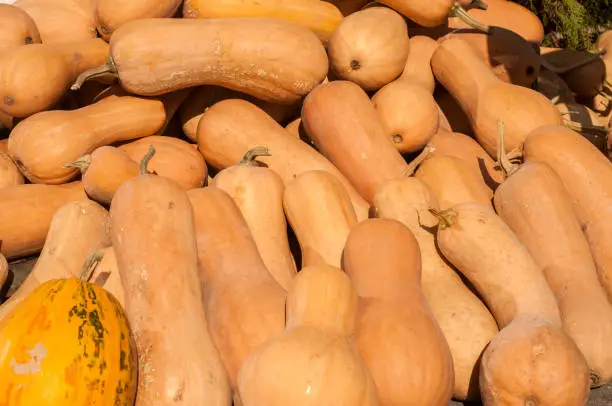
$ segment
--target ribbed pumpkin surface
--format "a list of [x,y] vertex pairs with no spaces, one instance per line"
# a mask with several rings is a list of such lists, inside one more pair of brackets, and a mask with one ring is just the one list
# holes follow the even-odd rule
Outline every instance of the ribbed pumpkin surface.
[[136,383],[136,358],[128,322],[120,305],[113,296],[100,287],[74,278],[48,281],[36,289],[9,313],[0,323],[0,406],[96,406],[131,406],[134,402]]

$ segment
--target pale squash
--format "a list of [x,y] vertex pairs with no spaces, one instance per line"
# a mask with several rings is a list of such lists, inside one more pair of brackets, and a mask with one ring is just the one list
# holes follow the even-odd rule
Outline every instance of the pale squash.
[[125,292],[126,312],[134,334],[139,357],[138,386],[136,405],[151,405],[156,403],[194,405],[199,404],[231,406],[231,394],[225,370],[208,332],[200,279],[198,277],[198,260],[192,208],[185,191],[172,181],[155,175],[145,174],[129,180],[120,187],[111,205],[112,230],[111,234],[122,285]]
[[64,204],[77,200],[87,199],[80,181],[61,185],[46,185],[24,184],[0,189],[0,230],[0,251],[8,260],[40,252],[43,247],[54,214]]
[[284,332],[254,349],[248,356],[240,370],[238,383],[241,405],[295,406],[320,405],[373,406],[379,404],[374,384],[366,367],[358,356],[350,339],[354,333],[357,310],[357,297],[349,277],[338,268],[323,265],[305,267],[293,281],[287,296],[287,324]]
[[346,191],[340,182],[332,175],[323,171],[308,171],[299,175],[292,181],[288,183],[283,196],[284,209],[288,220],[297,238],[301,249],[302,267],[327,264],[339,268],[341,267],[342,254],[349,232],[358,222],[354,209]]
[[41,43],[40,34],[33,19],[23,10],[11,4],[0,4],[0,25],[3,29],[0,32],[0,53],[6,52],[8,49],[25,45]]
[[111,246],[95,251],[89,256],[96,261],[92,275],[90,279],[91,283],[95,284],[102,287],[114,296],[121,305],[121,306],[125,308],[125,294],[121,280],[114,248]]
[[248,354],[256,347],[282,331],[285,324],[285,301],[286,293],[266,269],[245,221],[236,205],[230,196],[219,188],[210,186],[205,188],[190,190],[188,194],[193,207],[196,232],[200,277],[204,285],[204,307],[208,320],[208,328],[228,374],[232,388],[236,390],[238,372]]
[[19,185],[24,183],[24,178],[23,176],[15,164],[6,152],[0,150],[0,189],[11,186]]
[[300,99],[325,78],[328,67],[328,59],[324,48],[319,39],[309,30],[299,24],[280,19],[264,18],[219,19],[146,19],[130,22],[114,33],[110,42],[110,57],[108,65],[84,73],[73,86],[73,90],[89,77],[108,71],[117,74],[124,89],[131,93],[148,96],[167,93],[185,88],[203,85],[217,85],[243,92],[264,100],[282,103],[292,103]]
[[378,89],[397,78],[403,71],[409,52],[409,42],[407,26],[402,17],[396,12],[391,9],[383,7],[371,7],[354,13],[343,19],[332,35],[328,45],[328,51],[331,69],[339,78],[352,81],[367,90],[373,90]]
[[355,340],[358,350],[369,369],[376,384],[381,405],[417,405],[446,406],[451,398],[454,377],[451,353],[443,334],[434,317],[421,288],[421,258],[418,242],[408,228],[398,221],[389,219],[368,219],[354,227],[348,237],[343,256],[343,266],[353,282],[360,301],[360,308],[355,335]]
[[417,35],[411,37],[409,41],[409,53],[404,67],[400,77],[408,77],[415,83],[419,83],[432,93],[435,88],[435,79],[430,64],[431,57],[435,51],[438,45],[436,41],[426,36]]

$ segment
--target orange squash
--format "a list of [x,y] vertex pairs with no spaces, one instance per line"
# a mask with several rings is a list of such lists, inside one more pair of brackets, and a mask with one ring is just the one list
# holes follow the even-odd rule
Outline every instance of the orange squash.
[[33,19],[23,10],[11,4],[0,4],[0,24],[3,28],[0,32],[0,53],[4,52],[11,48],[30,44],[41,43],[40,34]]
[[292,181],[288,183],[283,196],[284,209],[288,220],[297,238],[301,248],[302,268],[310,266],[325,264],[340,268],[341,264],[342,254],[349,232],[358,222],[354,209],[346,191],[340,182],[332,175],[323,171],[308,171],[299,175]]
[[36,253],[42,249],[54,214],[61,206],[69,202],[87,198],[80,181],[62,185],[41,185],[29,184],[13,186],[0,189],[0,236],[0,251],[8,260]]
[[8,139],[0,139],[0,151],[6,153],[8,153]]
[[417,152],[423,149],[439,129],[439,109],[430,91],[410,77],[401,77],[385,86],[374,94],[372,98],[379,120],[387,135],[401,153]]
[[300,406],[312,405],[314,400],[319,405],[339,405],[372,406],[379,404],[374,384],[366,367],[356,353],[351,337],[354,333],[357,310],[357,296],[348,276],[338,268],[324,265],[305,267],[294,280],[287,296],[287,324],[284,332],[254,349],[248,356],[240,370],[238,380],[240,403],[245,406],[255,405],[282,406],[289,405]]
[[96,262],[92,275],[90,279],[91,283],[95,284],[102,287],[114,296],[121,305],[121,306],[125,308],[125,292],[121,280],[114,248],[111,246],[95,251],[89,256]]
[[506,83],[498,79],[485,64],[477,57],[475,52],[468,43],[457,38],[450,37],[440,43],[432,58],[432,69],[437,79],[457,101],[468,117],[478,141],[491,156],[497,156],[497,120],[504,121],[506,128],[506,147],[508,152],[518,147],[524,140],[529,131],[546,124],[560,124],[561,118],[554,105],[544,96],[530,89]]
[[[110,59],[107,65],[84,73],[73,86],[73,90],[78,88],[82,82],[93,75],[98,75],[106,71],[116,73],[124,89],[131,93],[148,96],[157,95],[200,85],[217,85],[243,92],[264,100],[281,103],[293,103],[300,99],[325,78],[328,67],[328,59],[324,48],[319,39],[309,30],[299,24],[280,19],[262,18],[247,18],[241,19],[220,18],[216,19],[146,19],[130,22],[114,33],[110,42]],[[191,44],[187,48],[176,44]]]
[[395,79],[402,73],[409,51],[408,30],[403,18],[396,12],[388,8],[382,7],[371,7],[352,14],[344,19],[333,33],[328,45],[328,52],[330,60],[330,68],[340,79],[353,81],[368,91],[378,89]]
[[367,201],[371,202],[376,187],[385,180],[404,176],[408,171],[408,166],[385,132],[377,116],[376,110],[365,92],[356,84],[346,81],[336,81],[316,87],[305,99],[302,110],[302,121],[307,132],[321,151],[349,180]]
[[35,289],[44,283],[54,279],[77,277],[82,269],[85,260],[92,251],[110,245],[109,222],[108,212],[95,202],[88,200],[68,202],[62,206],[54,213],[45,241],[42,251],[34,267],[25,280],[7,302],[0,307],[0,320],[4,318],[8,313]]
[[474,20],[462,7],[460,3],[453,0],[417,1],[393,0],[384,0],[382,3],[396,10],[404,16],[418,24],[424,27],[436,27],[445,23],[451,16],[456,16],[475,28],[486,32],[487,27]]
[[24,179],[22,175],[17,167],[8,154],[1,150],[0,151],[0,189],[11,186],[19,185],[24,183]]
[[424,183],[412,177],[384,182],[377,190],[373,202],[375,217],[392,219],[402,222],[416,237],[421,255],[422,271],[422,291],[447,341],[453,358],[454,376],[453,398],[460,400],[476,400],[480,397],[478,382],[480,358],[484,349],[498,331],[496,322],[486,307],[464,284],[459,276],[440,255],[436,247],[433,234],[424,228],[434,226],[436,222],[428,210],[439,208],[434,195]]
[[328,0],[326,1],[334,5],[342,12],[343,16],[347,16],[362,9],[370,0]]
[[[0,291],[4,292],[5,285],[8,278],[9,272],[9,267],[8,263],[6,259],[2,253],[0,253]],[[0,301],[2,299],[1,295],[0,297]]]
[[195,90],[185,102],[181,106],[179,110],[179,116],[184,134],[192,141],[197,142],[197,128],[199,121],[206,110],[217,102],[227,99],[244,99],[254,104],[263,110],[273,118],[276,122],[283,123],[299,114],[300,102],[287,105],[267,102],[237,91],[218,86],[201,86]]
[[435,90],[434,94],[434,98],[440,110],[440,112],[444,117],[450,128],[449,131],[465,134],[469,136],[473,136],[474,132],[468,118],[462,108],[448,91],[439,85]]
[[605,53],[602,57],[604,63],[606,67],[606,80],[608,83],[612,83],[612,30],[608,30],[601,34],[600,35],[595,45],[599,51],[605,51]]
[[238,372],[248,354],[256,347],[282,331],[285,324],[285,301],[286,293],[266,269],[245,221],[236,205],[230,196],[219,188],[211,186],[205,188],[190,190],[188,194],[193,207],[197,241],[200,275],[205,287],[204,294],[204,306],[208,320],[208,328],[227,371],[232,388],[236,389]]
[[435,79],[430,64],[431,57],[435,51],[438,45],[436,41],[426,36],[421,35],[411,36],[409,43],[409,53],[404,67],[400,77],[408,77],[415,83],[419,83],[432,93],[435,87]]
[[208,0],[186,0],[183,5],[183,18],[238,18],[259,17],[280,18],[295,22],[312,30],[324,43],[328,41],[334,30],[343,18],[342,13],[333,4],[322,1],[306,1],[302,0],[278,1],[271,0],[265,1],[258,1],[252,0],[248,2],[235,0],[212,1]]
[[369,369],[376,384],[381,404],[447,406],[451,396],[454,377],[452,359],[448,345],[421,290],[421,258],[417,241],[409,229],[396,220],[384,219],[368,219],[353,228],[348,237],[343,256],[343,266],[353,282],[359,298],[360,306],[355,337],[357,348]]
[[[193,212],[185,191],[172,181],[155,175],[145,174],[129,180],[120,187],[111,205],[112,230],[111,234],[121,280],[125,292],[126,312],[134,333],[139,359],[137,405],[160,403],[208,404],[231,405],[231,396],[226,373],[207,329],[207,320],[202,304],[204,299],[198,272],[198,262]],[[172,240],[172,248],[165,245]]]
[[77,168],[64,166],[97,148],[117,142],[139,138],[153,134],[163,126],[166,119],[163,102],[153,99],[146,99],[129,96],[124,96],[102,101],[80,109],[69,111],[60,110],[40,112],[20,122],[11,132],[9,140],[9,153],[24,175],[32,182],[52,184],[64,183],[74,178],[78,173]]
[[369,206],[337,168],[314,149],[303,142],[289,135],[286,130],[279,125],[263,111],[252,104],[242,100],[225,100],[216,104],[205,113],[200,121],[198,128],[198,146],[207,163],[216,168],[223,168],[233,165],[241,159],[248,150],[260,146],[266,146],[270,152],[270,156],[260,158],[269,168],[277,172],[286,184],[301,173],[310,170],[324,170],[334,175],[343,184],[350,196],[359,220],[366,218]]
[[295,262],[290,250],[287,234],[287,223],[283,209],[283,193],[285,189],[284,183],[278,174],[272,170],[261,165],[255,160],[260,156],[265,156],[269,153],[266,148],[256,148],[246,153],[243,159],[235,165],[224,169],[217,173],[210,185],[220,188],[232,197],[245,220],[266,268],[274,278],[287,291],[291,282],[297,271]]

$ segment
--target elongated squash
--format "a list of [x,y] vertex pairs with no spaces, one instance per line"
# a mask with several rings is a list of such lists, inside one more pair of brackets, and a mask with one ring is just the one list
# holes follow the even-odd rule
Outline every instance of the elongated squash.
[[612,83],[612,30],[608,30],[600,35],[595,45],[599,51],[606,51],[602,58],[606,68],[606,80],[608,83]]
[[430,64],[431,57],[435,51],[438,45],[436,41],[426,36],[417,35],[411,37],[409,41],[409,52],[401,77],[410,78],[413,83],[419,83],[426,89],[433,93],[435,86],[435,79]]
[[[231,396],[226,373],[207,329],[207,321],[203,306],[203,295],[198,274],[198,262],[193,213],[187,194],[175,183],[165,178],[147,174],[129,180],[120,187],[111,205],[112,237],[122,284],[125,291],[126,311],[133,330],[139,357],[138,391],[136,405],[150,405],[156,403],[192,405],[196,404],[231,405]],[[167,241],[172,241],[173,248],[166,247]]]
[[245,221],[236,205],[230,196],[219,188],[210,186],[206,188],[190,190],[188,194],[193,207],[197,241],[200,276],[204,284],[204,306],[209,323],[208,328],[228,374],[232,388],[236,389],[238,372],[248,354],[256,347],[282,331],[285,324],[285,301],[286,293],[266,269]]
[[38,113],[20,122],[11,133],[9,139],[9,153],[24,175],[31,181],[37,183],[57,184],[72,180],[78,173],[77,168],[65,166],[97,148],[117,142],[139,138],[153,134],[163,126],[166,118],[163,102],[153,99],[146,99],[129,96],[124,96],[102,101],[80,109],[69,111],[56,110]]
[[[263,18],[219,19],[146,19],[130,22],[113,34],[110,44],[110,60],[106,67],[85,72],[72,88],[76,89],[87,78],[105,71],[116,72],[124,89],[131,93],[148,96],[166,93],[185,88],[203,85],[218,85],[246,93],[264,100],[283,103],[291,103],[300,99],[325,78],[328,67],[328,59],[323,45],[311,31],[299,24],[280,19]],[[180,47],[176,44],[192,44],[188,47]]]
[[24,179],[23,176],[17,167],[8,154],[0,150],[0,189],[11,186],[19,185],[24,183]]
[[353,281],[360,303],[360,309],[355,336],[357,348],[369,369],[376,384],[381,404],[447,406],[451,396],[454,378],[452,359],[448,345],[421,290],[421,261],[418,243],[410,230],[394,219],[369,219],[360,223],[349,234],[343,256],[343,267]]
[[440,113],[444,116],[450,127],[450,131],[457,132],[470,136],[474,136],[474,131],[470,122],[464,111],[463,111],[461,107],[449,92],[441,86],[437,86],[434,93],[434,98],[440,109]]
[[323,171],[308,171],[301,174],[288,184],[283,195],[283,203],[287,218],[298,240],[301,249],[302,267],[327,264],[336,267],[341,268],[342,254],[349,232],[358,222],[354,209],[346,191],[340,182],[332,175]]
[[[0,292],[4,292],[6,282],[8,278],[9,272],[9,267],[8,263],[6,259],[2,253],[0,253]],[[2,296],[0,296],[0,300],[3,300]]]
[[254,349],[241,367],[238,380],[240,403],[245,406],[257,405],[280,406],[290,405],[301,406],[311,405],[316,395],[317,405],[339,405],[372,406],[379,404],[374,384],[367,369],[357,354],[350,338],[354,333],[357,310],[357,297],[349,277],[338,268],[324,265],[305,267],[294,280],[287,296],[287,324],[284,332]]
[[186,0],[183,5],[183,18],[238,18],[259,17],[280,18],[295,22],[312,30],[324,43],[328,41],[334,30],[343,19],[343,15],[337,7],[330,3],[322,1],[287,0],[281,1],[276,0],[258,1],[252,0],[248,2],[233,0],[214,1],[208,0]]
[[459,276],[440,255],[436,247],[433,234],[422,227],[435,225],[429,208],[438,209],[436,198],[424,183],[415,178],[411,177],[384,182],[377,190],[373,201],[376,217],[393,219],[401,222],[412,231],[417,240],[421,254],[422,274],[421,286],[428,303],[448,343],[453,359],[454,375],[453,398],[460,400],[477,400],[480,396],[478,382],[480,358],[485,348],[498,331],[496,322],[486,307],[464,284]]
[[87,199],[80,181],[61,185],[41,185],[27,184],[8,187],[0,190],[0,237],[0,251],[8,260],[36,253],[42,249],[54,215],[57,210],[66,203],[77,200]]
[[110,246],[93,252],[89,257],[98,262],[94,266],[94,269],[90,281],[95,284],[102,287],[114,296],[121,305],[121,306],[125,308],[125,292],[121,280],[114,248]]
[[84,41],[57,45],[37,44],[25,47],[16,48],[0,55],[0,108],[5,113],[14,117],[25,117],[52,107],[63,97],[79,74],[86,70],[104,63],[109,53],[109,48],[107,43],[100,39],[91,39]]
[[271,155],[259,158],[271,169],[277,172],[286,184],[301,173],[310,170],[324,170],[332,174],[341,182],[348,192],[359,220],[366,218],[369,206],[347,179],[335,166],[307,144],[289,134],[263,111],[252,104],[242,100],[225,100],[216,104],[205,113],[200,121],[198,128],[198,148],[203,155],[207,163],[216,168],[223,168],[233,165],[241,159],[247,151],[255,147],[264,146],[269,149]]
[[2,31],[0,31],[0,53],[4,52],[10,48],[37,43],[41,43],[40,34],[33,19],[23,10],[11,4],[0,4],[0,26],[2,26]]
[[468,24],[473,27],[486,32],[488,27],[478,23],[462,8],[460,3],[453,0],[417,1],[393,0],[384,0],[382,3],[396,10],[407,18],[424,27],[436,27],[446,22],[449,17],[455,16],[463,20]]

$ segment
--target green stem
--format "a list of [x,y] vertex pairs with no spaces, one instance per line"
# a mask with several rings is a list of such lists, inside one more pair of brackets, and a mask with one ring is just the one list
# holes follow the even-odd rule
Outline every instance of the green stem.
[[446,210],[440,211],[433,208],[429,208],[429,212],[433,214],[439,221],[439,228],[444,229],[452,227],[453,224],[458,214],[455,210],[451,208]]
[[90,153],[79,158],[75,161],[64,165],[64,168],[77,168],[80,170],[81,174],[85,173],[90,166],[92,161],[92,156]]
[[96,268],[103,258],[103,254],[98,251],[95,251],[87,257],[82,267],[81,271],[79,275],[79,279],[85,282],[89,282]]
[[149,145],[149,149],[140,162],[139,167],[139,174],[142,175],[146,174],[150,174],[152,173],[148,171],[148,164],[155,154],[155,149],[153,145]]
[[105,76],[112,76],[118,79],[119,77],[117,69],[115,64],[111,57],[109,57],[104,65],[97,67],[92,68],[81,73],[77,78],[70,88],[72,90],[76,90],[80,89],[83,84],[87,81],[100,77]]
[[508,156],[505,151],[505,145],[504,138],[505,128],[504,124],[501,120],[497,120],[498,126],[498,131],[497,162],[501,170],[504,177],[505,178],[513,174],[517,170],[519,166],[513,163],[509,160]]
[[488,8],[488,4],[481,0],[473,0],[471,4],[478,8],[483,10],[487,10]]
[[452,7],[449,13],[449,17],[455,17],[459,19],[473,28],[484,33],[490,33],[490,27],[477,21],[466,12],[458,2],[455,2]]
[[413,175],[419,165],[427,158],[429,154],[435,150],[433,146],[428,144],[418,156],[409,163],[407,167],[402,174],[402,177],[409,177]]
[[249,150],[239,162],[239,165],[252,166],[259,166],[262,164],[255,159],[262,156],[271,156],[270,152],[268,147],[260,146],[259,147],[255,147]]

